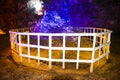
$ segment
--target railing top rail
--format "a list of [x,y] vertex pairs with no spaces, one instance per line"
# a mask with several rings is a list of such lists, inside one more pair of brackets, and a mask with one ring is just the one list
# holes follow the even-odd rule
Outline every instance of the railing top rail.
[[[65,32],[67,33],[46,33],[34,32],[30,32],[31,28],[27,28],[13,29],[8,32],[11,33],[16,34],[27,35],[44,35],[49,36],[47,35],[58,36],[63,35],[68,36],[72,34],[72,36],[73,36],[77,35],[75,36],[79,35],[83,36],[82,35],[88,36],[86,35],[90,36],[91,35],[92,36],[96,34],[98,35],[105,34],[112,33],[112,31],[108,29],[98,28],[84,27],[80,27],[79,30],[83,29],[84,30],[93,30],[91,33],[90,31],[86,32],[82,31],[84,32],[79,32],[73,33],[75,32],[71,33],[73,32],[69,33]],[[100,32],[97,32],[98,31]],[[83,34],[80,34],[81,33]]]

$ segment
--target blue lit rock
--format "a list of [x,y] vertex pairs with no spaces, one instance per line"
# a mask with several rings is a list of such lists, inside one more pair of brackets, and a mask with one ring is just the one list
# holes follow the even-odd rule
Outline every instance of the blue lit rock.
[[58,14],[57,11],[49,11],[45,13],[44,17],[40,20],[38,22],[35,29],[35,32],[41,32],[45,33],[49,32],[53,33],[64,32],[70,32],[72,28],[70,25],[69,27],[69,25],[66,21],[66,20],[61,18]]

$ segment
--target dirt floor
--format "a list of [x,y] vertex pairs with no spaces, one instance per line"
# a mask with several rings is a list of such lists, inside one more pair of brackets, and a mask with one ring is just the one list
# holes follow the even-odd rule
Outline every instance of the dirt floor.
[[74,70],[67,69],[59,71],[54,69],[49,70],[48,68],[47,70],[41,69],[37,69],[30,67],[29,67],[16,63],[13,59],[11,55],[11,53],[9,41],[9,37],[8,35],[2,36],[4,35],[0,36],[0,80],[120,80],[120,49],[119,45],[120,43],[120,36],[114,35],[112,35],[111,42],[111,50],[110,59],[104,64],[100,67],[95,69],[93,73],[89,73],[89,67],[84,67],[86,66],[80,67],[82,68],[78,70],[72,69]]

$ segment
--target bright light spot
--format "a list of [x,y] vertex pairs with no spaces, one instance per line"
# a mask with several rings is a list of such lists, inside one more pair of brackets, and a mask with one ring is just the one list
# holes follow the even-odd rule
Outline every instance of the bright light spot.
[[0,34],[7,34],[5,32],[0,29]]
[[35,9],[35,13],[39,15],[43,15],[43,1],[37,0],[30,0],[29,2],[28,0],[27,7],[31,9]]

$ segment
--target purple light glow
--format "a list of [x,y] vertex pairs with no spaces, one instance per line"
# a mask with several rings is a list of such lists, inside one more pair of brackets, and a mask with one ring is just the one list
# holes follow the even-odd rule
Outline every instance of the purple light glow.
[[46,11],[45,9],[44,13],[43,18],[38,20],[36,24],[33,26],[32,27],[32,31],[30,32],[34,32],[51,33],[65,33],[74,32],[73,29],[81,27],[85,27],[96,26],[96,24],[97,24],[95,20],[97,17],[97,11],[94,10],[96,10],[94,5],[90,2],[80,1],[82,2],[76,5],[71,4],[69,0],[59,0],[59,4],[57,1],[53,0],[48,4],[46,2],[46,4],[44,3]]
[[50,12],[46,12],[44,16],[41,20],[38,21],[38,23],[36,23],[36,25],[34,29],[35,32],[51,33],[55,33],[66,32],[71,32],[72,28],[72,27],[67,24],[69,23],[66,23],[66,20],[61,18],[58,14],[57,11],[48,11]]

